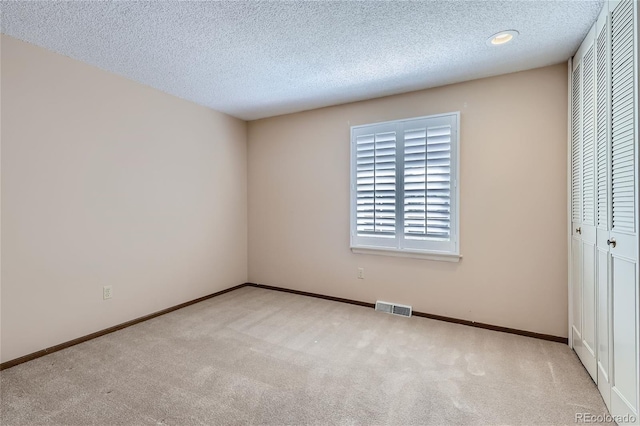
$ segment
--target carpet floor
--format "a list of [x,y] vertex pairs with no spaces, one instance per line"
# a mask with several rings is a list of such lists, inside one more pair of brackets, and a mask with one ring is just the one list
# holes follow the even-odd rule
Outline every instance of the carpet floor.
[[422,318],[404,318],[377,312],[373,309],[252,287],[246,287],[0,372],[1,400],[0,424],[7,425],[217,425],[235,424],[406,425],[491,425],[576,424],[576,413],[608,414],[594,383],[567,345]]

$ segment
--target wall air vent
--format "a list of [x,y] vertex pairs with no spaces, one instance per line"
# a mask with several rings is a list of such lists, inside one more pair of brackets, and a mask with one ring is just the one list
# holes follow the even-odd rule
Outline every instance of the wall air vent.
[[375,306],[375,310],[383,312],[402,316],[407,317],[411,317],[412,313],[412,307],[410,306],[390,303],[381,301],[377,301]]

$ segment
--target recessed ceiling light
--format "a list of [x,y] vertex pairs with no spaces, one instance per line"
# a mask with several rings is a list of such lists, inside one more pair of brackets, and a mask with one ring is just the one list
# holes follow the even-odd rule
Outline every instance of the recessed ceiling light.
[[492,46],[505,44],[509,42],[519,34],[519,32],[515,30],[505,30],[507,31],[502,31],[495,34],[489,37],[486,42],[487,45]]

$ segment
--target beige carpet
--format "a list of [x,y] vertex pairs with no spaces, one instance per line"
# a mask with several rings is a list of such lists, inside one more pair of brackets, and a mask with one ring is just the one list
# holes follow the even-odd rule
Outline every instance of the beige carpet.
[[575,413],[607,414],[596,388],[572,351],[562,344],[415,317],[409,319],[381,313],[367,308],[257,288],[246,287],[1,372],[1,425],[128,425],[317,424],[362,425],[405,424],[443,425],[454,424],[575,424]]

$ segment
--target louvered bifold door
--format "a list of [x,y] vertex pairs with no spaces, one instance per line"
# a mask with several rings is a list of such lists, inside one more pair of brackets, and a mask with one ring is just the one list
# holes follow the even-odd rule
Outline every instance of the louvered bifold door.
[[580,119],[579,145],[580,151],[576,164],[580,170],[580,219],[579,223],[574,224],[577,240],[581,247],[579,251],[582,258],[578,261],[581,268],[579,274],[580,278],[581,294],[577,295],[581,304],[580,311],[582,315],[579,335],[573,337],[581,340],[578,345],[574,345],[576,352],[595,382],[597,381],[596,336],[596,231],[595,223],[596,211],[595,165],[596,161],[596,124],[595,49],[595,25],[580,48],[576,57],[580,58],[578,64],[580,83],[580,99],[578,111]]
[[397,168],[396,159],[397,137],[397,125],[385,124],[366,128],[354,129],[352,151],[356,162],[352,189],[355,193],[356,208],[352,210],[356,226],[352,239],[362,245],[374,242],[376,246],[396,247],[396,178]]
[[610,226],[610,133],[610,20],[608,14],[608,4],[605,4],[596,25],[596,85],[596,156],[596,255],[597,345],[597,362],[598,370],[597,385],[605,403],[609,408],[611,391],[610,378],[610,313],[611,289],[609,276],[611,262],[608,245]]
[[638,291],[638,248],[636,200],[637,194],[637,169],[638,129],[637,118],[638,74],[636,66],[637,41],[637,2],[626,0],[611,2],[611,186],[611,219],[612,223],[610,235],[612,302],[612,342],[611,415],[634,416],[636,425],[640,422],[638,413],[639,399],[638,391],[639,369]]
[[423,240],[430,240],[435,250],[450,251],[455,243],[453,237],[455,224],[452,216],[457,200],[453,196],[453,185],[457,184],[452,176],[456,176],[452,159],[456,155],[455,146],[452,142],[456,138],[457,126],[457,115],[448,115],[403,123],[403,162],[404,184],[402,198],[403,218],[401,226],[404,232],[403,247],[409,249],[421,247]]
[[570,321],[571,325],[571,340],[573,349],[578,353],[582,345],[582,262],[580,228],[582,217],[581,185],[582,163],[581,159],[582,111],[582,56],[576,54],[572,60],[570,100],[571,104],[571,189],[571,243],[571,269],[570,273],[571,277],[571,295],[572,305]]
[[581,126],[582,118],[581,99],[582,67],[581,58],[576,55],[572,60],[573,69],[571,75],[571,195],[571,295],[572,302],[571,317],[571,337],[572,347],[578,352],[582,344],[582,263],[580,227],[582,217],[581,188],[581,135],[582,131]]

